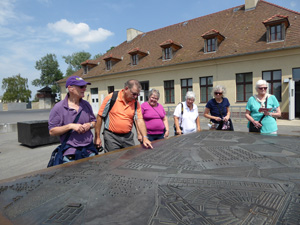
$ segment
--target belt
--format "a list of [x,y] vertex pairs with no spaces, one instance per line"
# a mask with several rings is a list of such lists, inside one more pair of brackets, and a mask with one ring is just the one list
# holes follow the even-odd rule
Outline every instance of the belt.
[[131,133],[131,131],[127,133],[116,133],[109,130],[105,128],[104,130],[110,133],[120,136],[125,136]]

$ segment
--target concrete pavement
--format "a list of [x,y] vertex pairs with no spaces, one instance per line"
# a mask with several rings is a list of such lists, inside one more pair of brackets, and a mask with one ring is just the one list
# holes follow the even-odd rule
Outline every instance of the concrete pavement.
[[[4,133],[2,128],[2,133],[0,129],[0,180],[24,174],[46,168],[49,159],[52,152],[58,144],[47,145],[31,148],[24,146],[18,142],[18,135],[17,130]],[[0,124],[16,124],[16,122],[39,120],[48,120],[50,110],[27,110],[25,111],[18,111],[10,112],[4,111],[0,112]],[[299,119],[291,121],[278,119],[277,121],[279,129],[277,134],[284,135],[295,135],[300,136],[300,121]],[[233,120],[235,131],[248,132],[246,125],[247,120]],[[201,129],[208,129],[208,120],[204,118],[201,118]],[[173,121],[171,117],[169,120],[170,130],[170,137],[174,135],[173,128]],[[136,144],[140,143],[136,140]]]

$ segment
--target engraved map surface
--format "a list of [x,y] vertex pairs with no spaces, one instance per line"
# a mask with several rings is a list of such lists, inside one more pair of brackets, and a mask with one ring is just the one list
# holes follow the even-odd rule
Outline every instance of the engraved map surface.
[[139,146],[122,150],[35,172],[20,178],[0,181],[0,224],[135,224],[163,225],[206,224],[300,224],[300,138],[295,136],[271,136],[238,132],[203,131],[196,133],[175,137],[153,143],[155,148],[151,150],[144,149]]

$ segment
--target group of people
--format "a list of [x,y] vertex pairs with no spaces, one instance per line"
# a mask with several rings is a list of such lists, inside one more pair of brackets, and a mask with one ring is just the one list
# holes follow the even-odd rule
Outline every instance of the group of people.
[[[106,97],[101,105],[96,118],[93,112],[91,105],[83,99],[86,88],[90,83],[77,76],[70,76],[66,82],[66,87],[68,92],[65,99],[56,104],[50,112],[49,121],[49,134],[60,136],[61,143],[66,142],[63,154],[63,162],[68,162],[89,156],[95,155],[102,146],[101,135],[101,130],[103,130],[104,147],[106,151],[111,151],[135,145],[134,140],[134,135],[131,130],[135,125],[137,133],[137,137],[141,144],[146,148],[153,148],[151,141],[165,138],[169,136],[169,128],[168,119],[165,111],[162,105],[158,103],[160,96],[159,90],[151,89],[148,96],[148,101],[141,104],[137,101],[141,88],[139,81],[135,80],[130,80],[125,83],[124,88],[120,91],[111,93]],[[277,130],[276,118],[281,116],[279,104],[275,96],[267,94],[267,81],[261,80],[256,83],[256,88],[257,94],[249,98],[246,108],[246,117],[249,121],[248,126],[250,131],[256,129],[263,133],[276,134]],[[208,101],[205,107],[204,116],[210,120],[210,129],[225,130],[233,130],[233,126],[230,117],[230,105],[229,100],[225,97],[226,91],[224,86],[218,85],[211,90],[214,97]],[[173,114],[174,122],[174,135],[180,135],[201,131],[198,107],[194,102],[196,98],[194,92],[188,91],[185,97],[185,101],[177,105]],[[95,138],[90,130],[95,128]]]

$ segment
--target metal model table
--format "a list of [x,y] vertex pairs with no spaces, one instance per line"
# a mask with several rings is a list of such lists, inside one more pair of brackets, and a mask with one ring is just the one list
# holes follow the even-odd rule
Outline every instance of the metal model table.
[[300,224],[300,138],[295,136],[270,136],[237,132],[206,131],[172,138],[154,143],[155,149],[147,150],[140,147],[135,147],[117,151],[107,154],[35,172],[20,178],[0,181],[0,224],[94,224],[151,225],[166,224],[171,225],[198,224]]

